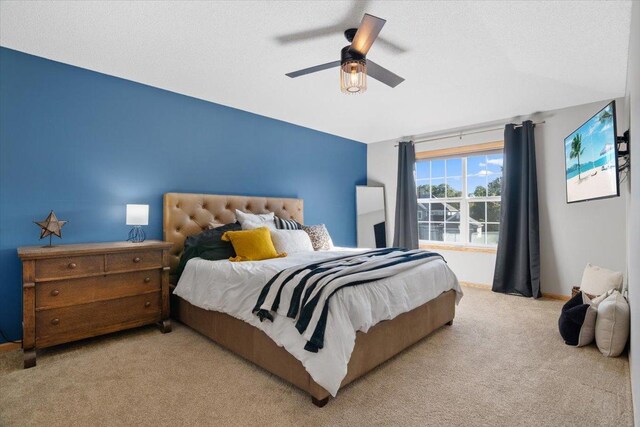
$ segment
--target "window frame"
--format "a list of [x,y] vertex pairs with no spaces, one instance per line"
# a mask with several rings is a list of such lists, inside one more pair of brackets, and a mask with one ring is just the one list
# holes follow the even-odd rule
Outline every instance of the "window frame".
[[[446,206],[446,202],[453,203],[460,203],[460,233],[462,237],[460,242],[456,242],[433,240],[424,240],[419,238],[420,247],[427,247],[431,246],[448,247],[454,250],[475,249],[481,252],[494,252],[498,244],[482,243],[471,243],[469,237],[469,203],[476,202],[485,202],[485,226],[501,223],[488,220],[486,202],[501,202],[501,196],[489,196],[487,190],[487,195],[483,197],[468,197],[468,189],[467,162],[469,157],[497,154],[503,154],[503,140],[486,143],[438,150],[416,152],[416,162],[460,158],[462,162],[462,197],[456,197],[436,199],[431,198],[427,199],[418,197],[418,193],[416,190],[416,199],[418,203],[430,204],[439,202]],[[430,221],[430,215],[427,215],[427,221],[416,218],[419,228],[421,223],[428,224],[433,222],[440,223],[440,221]],[[442,223],[446,233],[446,207]],[[417,191],[418,184],[417,167],[414,176]],[[447,178],[445,161],[445,184]]]

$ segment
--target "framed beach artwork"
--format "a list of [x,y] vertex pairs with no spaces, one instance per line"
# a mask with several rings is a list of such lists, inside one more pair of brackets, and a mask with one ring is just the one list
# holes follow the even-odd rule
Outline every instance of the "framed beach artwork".
[[567,203],[571,203],[604,198],[619,196],[618,162],[615,101],[612,101],[567,137],[564,141]]

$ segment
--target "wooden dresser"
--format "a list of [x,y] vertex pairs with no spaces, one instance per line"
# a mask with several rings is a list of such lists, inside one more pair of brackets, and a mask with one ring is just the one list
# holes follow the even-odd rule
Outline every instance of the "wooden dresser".
[[157,322],[163,332],[169,332],[171,328],[169,317],[169,253],[172,243],[157,241],[146,241],[142,243],[121,242],[63,245],[51,247],[34,246],[17,248],[23,265],[23,333],[24,367],[28,368],[36,365],[36,349]]

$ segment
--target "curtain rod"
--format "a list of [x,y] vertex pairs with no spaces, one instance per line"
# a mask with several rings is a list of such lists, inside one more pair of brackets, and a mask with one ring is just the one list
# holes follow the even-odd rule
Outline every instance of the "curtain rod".
[[[464,136],[482,133],[500,130],[504,129],[504,125],[503,127],[499,127],[475,131],[465,132],[460,132],[455,134],[451,134],[443,136],[426,139],[421,140],[419,139],[414,141],[414,144],[429,142],[457,137],[461,138]],[[546,123],[544,121],[540,121],[542,122],[533,123],[533,126]],[[518,125],[515,125],[514,128],[522,127],[522,124]],[[395,147],[399,146],[395,143]]]

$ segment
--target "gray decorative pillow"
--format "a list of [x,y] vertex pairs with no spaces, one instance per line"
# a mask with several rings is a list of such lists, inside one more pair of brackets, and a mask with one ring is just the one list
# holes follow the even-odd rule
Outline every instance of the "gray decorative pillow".
[[302,228],[309,236],[314,250],[331,250],[333,247],[333,243],[328,231],[324,223],[319,225],[311,225],[313,226],[302,225]]
[[237,220],[241,225],[243,230],[249,230],[258,228],[262,227],[266,227],[270,230],[275,230],[276,228],[274,218],[275,216],[273,212],[265,214],[255,214],[241,211],[236,208],[235,212]]

